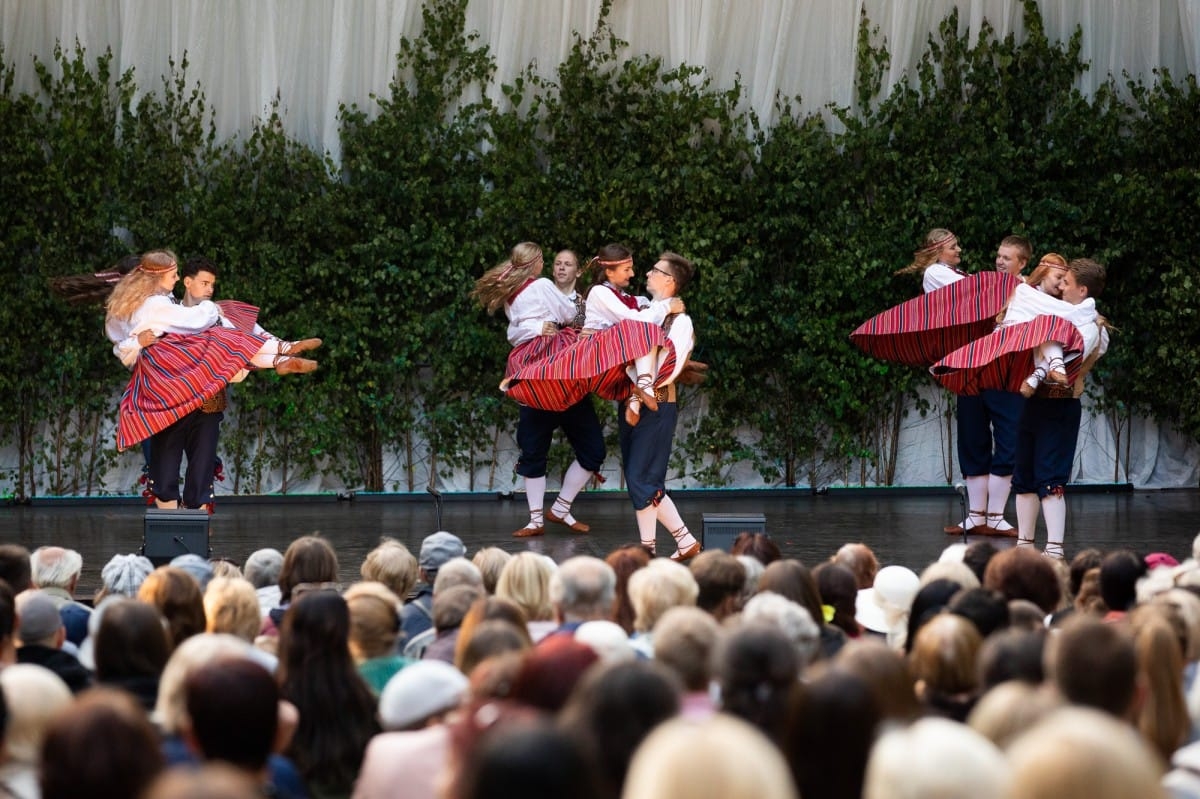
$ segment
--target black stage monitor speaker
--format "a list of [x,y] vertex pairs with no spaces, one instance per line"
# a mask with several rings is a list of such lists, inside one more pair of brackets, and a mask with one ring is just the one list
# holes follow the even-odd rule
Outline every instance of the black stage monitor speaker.
[[167,564],[177,556],[190,553],[209,559],[209,512],[203,509],[180,509],[176,510],[148,509],[145,515],[142,553],[156,566]]
[[764,514],[758,514],[702,513],[703,527],[701,542],[704,549],[719,549],[729,552],[734,542],[740,532],[766,533]]

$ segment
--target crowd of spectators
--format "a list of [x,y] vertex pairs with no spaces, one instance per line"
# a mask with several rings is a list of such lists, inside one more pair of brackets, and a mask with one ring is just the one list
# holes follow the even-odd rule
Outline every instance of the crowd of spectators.
[[83,559],[70,549],[0,544],[0,798],[240,799],[244,797],[689,799],[1124,798],[1200,798],[1200,551],[1180,561],[1169,553],[1084,550],[1067,562],[986,541],[950,545],[933,564],[879,564],[867,544],[848,543],[819,564],[787,559],[765,534],[742,533],[729,551],[709,550],[682,565],[634,546],[557,563],[541,554],[488,547],[472,553],[457,534],[441,530],[425,537],[418,553],[386,538],[360,564],[361,581],[340,585],[337,551],[320,535],[298,537],[283,552],[262,548],[239,565],[186,555],[158,568],[140,555],[117,555],[101,569],[103,586],[93,598],[76,596]]

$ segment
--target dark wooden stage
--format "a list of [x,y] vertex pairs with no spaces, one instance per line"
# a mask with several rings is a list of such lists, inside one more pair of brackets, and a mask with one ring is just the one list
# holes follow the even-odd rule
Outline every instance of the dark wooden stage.
[[[267,497],[220,497],[210,527],[213,555],[241,563],[255,549],[270,546],[282,550],[297,536],[317,532],[330,540],[338,551],[343,582],[355,581],[362,558],[385,535],[401,540],[416,554],[425,535],[439,526],[463,537],[470,554],[485,546],[498,546],[510,551],[532,548],[561,560],[575,554],[603,555],[617,546],[637,540],[633,512],[623,491],[586,492],[575,504],[575,516],[592,525],[592,534],[579,536],[552,525],[544,538],[517,540],[510,533],[526,521],[524,496],[446,495],[439,503],[431,494]],[[834,489],[821,494],[788,490],[742,491],[680,491],[672,494],[690,528],[699,536],[704,513],[764,514],[767,531],[786,554],[811,564],[826,558],[845,541],[864,541],[874,548],[883,564],[898,563],[919,570],[956,539],[943,533],[941,528],[962,518],[959,498],[951,490],[937,489]],[[1121,486],[1104,488],[1087,486],[1069,491],[1067,556],[1087,546],[1169,552],[1180,560],[1190,556],[1192,540],[1200,530],[1200,490],[1133,491]],[[100,585],[99,571],[114,553],[137,552],[141,546],[145,505],[138,499],[71,498],[0,507],[0,540],[19,543],[29,548],[52,544],[80,550],[85,562],[80,595],[87,596]],[[659,551],[672,552],[670,538],[660,530]],[[993,539],[999,547],[1012,546],[1012,539]]]

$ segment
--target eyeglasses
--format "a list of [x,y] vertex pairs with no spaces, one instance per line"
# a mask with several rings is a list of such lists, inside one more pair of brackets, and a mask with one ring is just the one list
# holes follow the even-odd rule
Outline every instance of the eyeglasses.
[[656,267],[652,267],[647,271],[650,273],[656,272],[674,280],[674,276],[670,273]]

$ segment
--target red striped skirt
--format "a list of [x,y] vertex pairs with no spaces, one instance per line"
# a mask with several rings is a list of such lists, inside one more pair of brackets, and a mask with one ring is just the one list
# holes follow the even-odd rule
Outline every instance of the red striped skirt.
[[539,363],[555,356],[578,341],[578,332],[575,328],[562,328],[555,336],[537,336],[512,348],[507,360],[505,375],[507,381],[527,367]]
[[[930,372],[940,384],[956,394],[973,395],[987,388],[1016,392],[1034,369],[1034,354],[1038,347],[1049,340],[1062,343],[1065,356],[1082,354],[1084,343],[1076,327],[1067,320],[1052,315],[1041,315],[1028,322],[1002,327],[954,351],[930,367]],[[1078,357],[1066,362],[1068,381],[1073,385],[1084,359]]]
[[[630,394],[630,381],[624,367],[637,358],[669,343],[661,327],[650,323],[624,319],[614,326],[577,340],[562,350],[510,372],[506,395],[519,403],[544,410],[565,410],[594,392],[607,399],[625,399]],[[674,349],[672,345],[668,350],[673,357]],[[664,365],[662,372],[669,375]]]
[[247,333],[253,333],[259,314],[259,307],[235,300],[221,300],[216,303],[223,318],[230,322],[235,328]]
[[969,276],[934,291],[923,294],[872,317],[851,334],[851,340],[866,353],[878,359],[916,366],[928,367],[958,349],[990,333],[995,327],[996,316],[1006,305],[1021,279],[1015,276],[993,271]]
[[250,360],[263,345],[266,339],[233,329],[214,326],[200,333],[187,335],[168,334],[161,337],[150,346],[142,349],[119,407],[117,434],[118,449],[124,450],[157,433],[198,408],[208,399],[223,390],[233,376],[250,365]]

